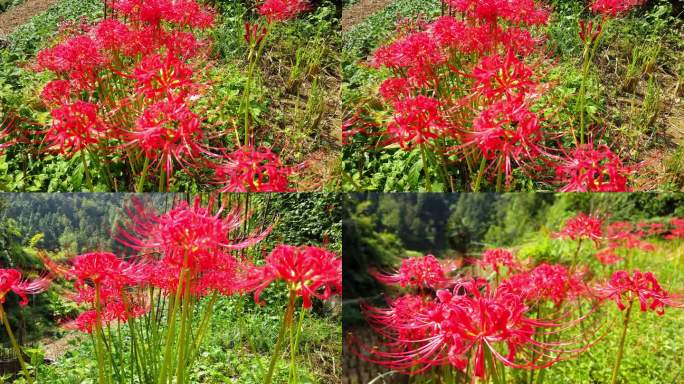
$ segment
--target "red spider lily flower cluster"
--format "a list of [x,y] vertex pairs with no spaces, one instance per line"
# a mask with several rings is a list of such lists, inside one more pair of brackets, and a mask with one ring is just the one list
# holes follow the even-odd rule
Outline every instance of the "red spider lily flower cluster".
[[610,265],[615,264],[623,260],[623,258],[616,254],[613,248],[609,247],[598,251],[595,255],[596,259],[602,264],[606,265]]
[[505,249],[490,249],[483,252],[477,263],[481,268],[485,269],[489,268],[497,274],[500,274],[500,267],[506,267],[510,273],[511,272],[520,269],[520,264],[511,252]]
[[397,284],[403,287],[407,287],[419,289],[427,288],[428,289],[437,289],[446,287],[450,281],[447,275],[450,271],[449,268],[438,260],[432,255],[428,255],[421,257],[414,257],[403,259],[400,267],[395,273],[387,274],[371,272],[377,280],[385,284]]
[[684,218],[674,218],[670,220],[670,224],[672,228],[669,234],[665,236],[668,239],[684,238]]
[[[149,174],[154,174],[169,187],[176,169],[211,171],[215,168],[229,167],[246,152],[240,147],[233,154],[229,149],[217,148],[211,140],[221,134],[205,126],[199,106],[208,82],[207,65],[211,52],[211,40],[204,37],[214,21],[214,12],[192,0],[157,0],[151,1],[115,0],[107,3],[114,11],[115,18],[108,18],[94,24],[65,29],[57,44],[38,53],[37,70],[51,72],[55,78],[43,87],[41,98],[51,110],[52,122],[44,129],[43,144],[49,149],[70,157],[78,153],[94,153],[109,162],[126,161],[131,163],[135,173],[144,179]],[[281,172],[273,177],[278,183],[244,183],[244,179],[227,181],[250,191],[287,190],[289,173]],[[281,18],[304,6],[269,0],[263,7],[268,8],[274,17]],[[263,39],[266,30],[247,24],[245,37],[248,42]],[[270,153],[268,162],[281,164],[277,154]]]
[[553,302],[557,307],[567,300],[583,296],[587,294],[587,287],[583,280],[582,274],[578,272],[572,274],[565,266],[558,264],[548,264],[544,263],[535,267],[531,270],[518,273],[513,275],[501,282],[500,289],[517,294],[526,302],[532,304],[547,300]]
[[169,211],[161,214],[143,207],[140,202],[135,202],[132,209],[129,209],[130,223],[118,229],[120,242],[138,251],[143,257],[158,258],[171,268],[191,270],[191,275],[197,275],[209,271],[221,270],[226,266],[230,266],[235,262],[231,252],[252,246],[263,240],[270,232],[270,227],[260,232],[240,237],[235,237],[234,232],[240,229],[243,219],[237,207],[229,212],[225,212],[224,206],[216,207],[213,197],[205,207],[197,196],[192,204],[182,201]]
[[243,147],[227,155],[224,163],[214,167],[215,173],[215,182],[221,186],[220,192],[247,192],[251,191],[272,192],[283,192],[292,191],[289,187],[289,176],[295,172],[297,167],[284,166],[277,155],[268,148],[264,147]]
[[166,295],[174,294],[187,286],[192,296],[201,297],[213,292],[229,295],[253,290],[252,265],[232,253],[257,244],[269,233],[270,229],[241,236],[236,234],[245,219],[237,209],[226,212],[222,206],[216,207],[213,198],[204,206],[198,196],[192,204],[183,201],[167,212],[159,213],[135,199],[128,209],[129,220],[117,229],[119,243],[135,250],[136,254],[128,257],[121,257],[109,252],[92,252],[73,257],[68,268],[51,261],[44,254],[45,264],[55,274],[74,281],[73,301],[87,306],[87,310],[66,326],[89,333],[98,327],[98,318],[101,326],[114,322],[125,322],[132,318],[141,316],[150,310],[149,288],[157,288]]
[[68,328],[77,329],[83,332],[91,333],[98,328],[116,321],[124,323],[130,319],[141,316],[149,310],[140,293],[136,288],[147,285],[150,277],[150,271],[144,263],[126,261],[109,252],[91,252],[74,257],[71,261],[71,267],[66,273],[65,278],[74,281],[75,292],[72,298],[77,304],[86,305],[88,309],[83,312],[74,320],[64,325]]
[[[551,126],[545,106],[550,101],[544,96],[551,85],[545,80],[551,61],[546,60],[543,41],[536,30],[548,22],[550,12],[546,7],[533,0],[514,2],[503,0],[443,0],[450,13],[431,22],[421,20],[398,24],[395,40],[376,49],[369,61],[370,67],[390,69],[392,75],[383,81],[378,91],[382,103],[365,103],[357,110],[369,119],[359,118],[346,122],[345,137],[360,135],[381,137],[375,144],[386,146],[397,144],[404,150],[413,150],[418,146],[433,153],[440,164],[428,165],[444,168],[438,171],[444,185],[454,184],[449,175],[451,163],[460,162],[473,174],[461,179],[478,189],[483,178],[496,179],[497,190],[501,187],[504,175],[507,190],[511,185],[516,170],[535,180],[552,183],[561,191],[627,191],[628,176],[634,171],[607,147],[582,144],[571,150],[557,148],[558,137],[563,133]],[[584,41],[595,41],[601,33],[602,25],[595,29],[593,23],[583,23],[580,33]],[[378,126],[367,126],[368,120],[381,122]],[[424,165],[424,173],[428,178],[428,166]]]
[[633,224],[629,222],[621,221],[610,223],[607,229],[607,237],[609,248],[640,249],[644,251],[650,251],[654,250],[654,245],[641,239],[648,235],[646,232]]
[[[509,182],[514,164],[523,164],[545,153],[541,143],[545,135],[541,123],[543,118],[531,108],[541,91],[537,69],[531,62],[531,55],[540,45],[527,28],[545,24],[548,18],[548,10],[532,1],[512,3],[505,1],[474,2],[470,1],[445,1],[445,3],[465,17],[443,16],[431,23],[418,23],[401,32],[396,40],[375,50],[371,62],[371,66],[389,68],[395,74],[380,86],[380,94],[392,112],[381,133],[389,137],[388,143],[399,143],[402,148],[409,150],[420,144],[438,151],[454,151],[457,157],[467,156],[468,160],[484,158],[493,165],[486,169],[505,173]],[[472,61],[459,61],[460,68],[453,68],[454,56],[473,56]]]
[[599,14],[605,17],[616,17],[624,14],[628,12],[632,9],[636,7],[644,4],[645,0],[595,0],[591,5],[592,12]]
[[27,295],[33,295],[46,291],[52,281],[49,278],[44,276],[30,281],[22,276],[21,272],[15,269],[0,269],[0,304],[4,304],[8,293],[13,292],[21,298],[20,305],[25,307],[28,303],[28,299]]
[[663,315],[666,306],[673,307],[684,307],[683,296],[669,293],[661,287],[653,273],[649,272],[642,272],[636,269],[630,273],[623,270],[615,272],[607,283],[595,287],[596,294],[602,299],[610,299],[614,300],[620,310],[624,310],[626,307],[623,300],[631,301],[635,299],[639,301],[641,311],[644,312],[651,310],[655,312],[659,315]]
[[305,0],[265,0],[258,10],[259,14],[267,18],[269,23],[276,21],[285,21],[294,18],[299,14],[309,9],[311,5]]
[[603,238],[603,228],[604,222],[600,217],[593,215],[588,215],[582,212],[576,216],[568,220],[561,231],[555,234],[556,237],[567,238],[574,240],[586,239],[591,240],[597,243]]
[[255,292],[255,299],[258,303],[260,293],[274,281],[279,280],[285,281],[290,290],[303,298],[303,308],[310,308],[312,304],[311,298],[315,297],[322,300],[327,300],[333,295],[340,295],[342,291],[342,259],[336,254],[323,248],[311,246],[303,246],[299,247],[288,245],[279,245],[274,248],[265,260],[265,265],[260,267],[253,267],[252,275]]
[[558,191],[563,192],[625,192],[629,191],[627,184],[629,175],[634,172],[632,168],[624,165],[618,156],[613,153],[607,146],[601,145],[596,148],[591,144],[585,144],[579,146],[566,158],[556,166],[556,175],[559,182],[564,185]]
[[450,365],[464,372],[470,364],[474,377],[486,377],[486,353],[490,353],[493,357],[509,367],[528,369],[540,369],[551,365],[561,360],[564,353],[570,355],[582,351],[585,347],[563,350],[560,345],[567,347],[570,343],[547,343],[537,339],[539,334],[550,332],[555,328],[569,325],[544,320],[536,317],[521,295],[504,287],[496,288],[484,279],[463,278],[452,281],[453,289],[438,290],[433,297],[410,295],[388,300],[388,308],[378,308],[368,305],[362,306],[371,326],[386,339],[381,348],[361,346],[356,352],[365,359],[403,373],[418,374],[436,366]]

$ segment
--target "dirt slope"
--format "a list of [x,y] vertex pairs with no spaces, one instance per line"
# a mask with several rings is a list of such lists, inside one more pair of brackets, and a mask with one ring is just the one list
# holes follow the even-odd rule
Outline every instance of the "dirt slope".
[[59,0],[25,0],[24,2],[16,6],[12,7],[5,12],[0,14],[0,36],[5,36],[10,34],[13,30],[27,22],[32,17],[45,11]]

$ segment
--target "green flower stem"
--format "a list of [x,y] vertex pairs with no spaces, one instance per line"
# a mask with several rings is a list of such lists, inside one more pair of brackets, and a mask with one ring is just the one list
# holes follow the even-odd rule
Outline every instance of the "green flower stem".
[[196,358],[199,353],[202,341],[209,324],[213,310],[214,305],[218,297],[218,293],[214,291],[210,300],[207,306],[203,312],[203,315],[196,335],[193,339],[193,343],[191,352],[188,359],[188,365],[191,365]]
[[244,90],[243,91],[243,98],[242,103],[244,110],[244,145],[248,145],[250,136],[250,121],[249,123],[250,111],[249,104],[253,78],[255,70],[264,48],[267,39],[270,34],[271,28],[271,23],[267,23],[266,32],[257,47],[257,51],[255,55],[253,55],[254,47],[250,47],[250,52],[248,57],[249,63],[247,78]]
[[632,297],[627,307],[623,320],[623,327],[620,340],[619,345],[618,353],[616,359],[613,369],[611,381],[611,384],[616,384],[617,382],[618,375],[621,362],[624,355],[624,349],[627,332],[630,319],[631,312],[633,305],[634,301],[634,297]]
[[[161,169],[160,172],[158,187],[158,192],[165,192],[166,190],[165,185],[166,177],[167,177],[166,173],[164,169]],[[160,168],[164,167],[162,166],[164,165],[160,165]],[[171,175],[167,176],[170,177],[170,176]]]
[[580,238],[578,242],[578,244],[576,248],[573,256],[572,269],[574,271],[577,265],[578,257],[583,241],[583,238]]
[[299,381],[298,373],[296,363],[296,356],[298,352],[298,349],[303,321],[306,313],[306,309],[302,306],[300,309],[300,313],[298,323],[295,332],[290,333],[291,344],[290,361],[290,375],[289,384],[297,384]]
[[578,95],[577,107],[577,111],[580,116],[580,144],[585,144],[585,118],[584,120],[587,79],[589,70],[590,58],[590,49],[591,43],[585,43],[583,54],[582,76],[580,88]]
[[186,370],[187,366],[186,358],[187,346],[189,342],[187,335],[189,331],[188,323],[192,304],[192,299],[190,291],[190,284],[185,283],[182,305],[179,345],[179,349],[176,374],[176,384],[184,384],[186,381]]
[[87,185],[90,192],[94,192],[93,183],[92,184],[92,179],[87,163],[86,155],[85,151],[81,151],[79,154],[80,158],[81,158],[85,176],[86,181],[86,185]]
[[585,120],[586,104],[586,97],[587,83],[590,65],[593,61],[601,38],[603,34],[604,27],[606,26],[606,20],[602,19],[599,26],[600,30],[596,38],[588,43],[585,43],[583,54],[582,79],[577,101],[577,111],[580,116],[580,144],[585,144],[585,128],[586,124]]
[[294,309],[295,306],[296,292],[295,290],[291,289],[287,308],[283,318],[277,341],[275,347],[273,355],[270,362],[269,369],[264,381],[264,384],[271,384],[276,364],[280,356],[282,345],[286,330],[291,326]]
[[146,155],[141,173],[141,174],[136,187],[136,192],[143,192],[144,186],[146,179],[148,171],[149,165],[149,159]]
[[421,143],[420,145],[421,159],[423,171],[425,178],[425,183],[426,191],[428,192],[432,192],[432,186],[430,178],[429,169],[429,167],[427,163],[427,159],[425,145]]
[[474,192],[479,192],[480,188],[481,181],[483,177],[485,168],[486,166],[486,158],[483,156],[481,160],[478,172],[476,176],[475,184],[473,185],[472,190]]
[[3,307],[2,303],[0,303],[0,318],[1,318],[11,342],[13,348],[16,354],[21,367],[23,373],[26,379],[29,384],[33,384],[33,379],[30,375],[27,368],[26,364],[23,358],[21,350],[15,338],[10,326],[9,321]]
[[[180,299],[182,294],[181,290],[185,282],[186,269],[182,267],[179,277],[179,282],[176,293],[172,298],[173,302],[169,307],[167,334],[166,334],[164,355],[158,378],[157,384],[166,384],[167,382],[168,373],[171,362],[172,349],[175,344],[176,332],[175,328],[176,320],[176,313],[180,303]],[[187,260],[187,255],[185,257]]]
[[95,283],[95,300],[96,322],[94,331],[95,335],[96,347],[96,352],[98,363],[98,383],[103,384],[107,383],[105,369],[103,340],[101,339],[104,337],[101,326],[102,322],[101,315],[101,310],[100,283]]

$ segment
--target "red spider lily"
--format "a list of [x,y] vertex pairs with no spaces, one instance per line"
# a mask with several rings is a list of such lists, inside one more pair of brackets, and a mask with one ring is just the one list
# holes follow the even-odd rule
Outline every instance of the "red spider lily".
[[529,159],[534,159],[544,152],[539,144],[543,137],[543,133],[538,115],[532,112],[522,99],[518,98],[517,100],[505,100],[497,102],[484,108],[474,120],[472,131],[463,132],[463,144],[458,148],[477,148],[487,160],[496,160],[497,169],[506,175],[506,182],[509,183],[513,162],[522,163]]
[[214,18],[213,14],[193,0],[116,0],[111,3],[112,8],[133,19],[154,25],[159,25],[161,21],[164,21],[175,24],[180,27],[189,27],[203,29],[213,26]]
[[44,131],[45,134],[44,141],[50,149],[58,150],[60,153],[72,155],[76,152],[82,150],[90,145],[98,143],[108,130],[106,125],[101,121],[97,114],[99,107],[95,104],[83,101],[77,101],[71,104],[65,104],[51,111],[53,122],[50,128]]
[[606,145],[600,145],[595,150],[592,144],[584,144],[578,146],[569,156],[556,166],[556,174],[558,181],[566,185],[559,189],[560,192],[625,192],[629,191],[627,184],[629,175],[633,173],[633,169],[623,165],[621,160]]
[[37,56],[38,69],[43,70],[48,70],[60,74],[64,74],[83,89],[93,89],[98,79],[99,73],[107,63],[106,59],[98,49],[98,45],[95,40],[88,36],[76,36],[51,48],[40,51]]
[[191,67],[173,55],[167,55],[164,57],[158,54],[151,54],[143,58],[134,69],[131,77],[136,81],[136,91],[151,99],[161,96],[167,96],[170,98],[178,98],[186,95],[189,90],[197,88],[193,80],[194,71]]
[[670,220],[670,224],[672,227],[669,234],[664,237],[667,239],[669,239],[684,238],[684,218],[674,218]]
[[467,54],[476,53],[482,55],[492,51],[497,44],[496,36],[492,32],[492,28],[497,28],[490,25],[470,25],[457,19],[452,16],[442,16],[426,27],[435,41],[441,48],[454,49]]
[[644,232],[640,230],[635,230],[634,225],[629,222],[612,222],[607,229],[607,237],[610,243],[609,246],[613,248],[636,249],[640,249],[646,251],[650,251],[654,250],[654,246],[650,243],[640,239],[644,236]]
[[371,64],[376,67],[382,66],[399,71],[405,71],[408,77],[412,79],[416,84],[421,86],[427,84],[428,80],[434,77],[433,66],[444,63],[446,59],[436,42],[427,32],[416,32],[408,35],[388,45],[379,48],[374,52]]
[[581,40],[586,44],[593,44],[600,35],[602,31],[603,26],[600,22],[595,30],[593,27],[594,26],[593,21],[594,20],[590,20],[587,24],[584,20],[580,20],[579,23],[580,28],[579,35]]
[[126,45],[128,40],[136,37],[134,32],[130,30],[128,26],[117,19],[111,18],[100,21],[93,29],[93,33],[100,48],[106,50],[118,51],[119,50]]
[[310,4],[305,0],[265,0],[261,6],[257,9],[259,14],[266,17],[269,23],[276,21],[284,21],[295,18],[299,14],[310,9]]
[[92,333],[97,323],[97,318],[98,316],[96,310],[86,310],[88,311],[81,312],[77,318],[72,321],[63,324],[63,328],[70,330],[78,330],[85,333]]
[[41,98],[46,105],[55,105],[68,104],[71,97],[71,86],[69,81],[63,80],[53,80],[45,85],[41,93]]
[[384,100],[389,103],[395,103],[409,96],[411,91],[411,87],[409,79],[403,78],[388,78],[380,85],[379,89],[379,93]]
[[28,303],[28,299],[27,295],[34,295],[46,291],[51,282],[49,278],[44,276],[33,280],[28,280],[22,277],[21,272],[15,269],[0,269],[0,304],[5,304],[6,296],[11,290],[13,292],[21,298],[20,305],[25,307]]
[[285,192],[290,191],[289,184],[289,177],[296,171],[297,167],[287,167],[282,164],[277,154],[265,147],[244,146],[227,155],[221,163],[211,165],[215,172],[214,181],[222,186],[220,192]]
[[79,100],[71,104],[65,104],[57,109],[53,109],[50,113],[53,119],[52,126],[44,131],[45,135],[44,141],[50,149],[54,149],[63,154],[73,154],[87,147],[92,144],[97,144],[107,131],[107,127],[100,119],[97,115],[98,106],[94,104]]
[[259,45],[266,35],[268,31],[267,27],[262,27],[255,23],[253,24],[249,22],[245,22],[245,32],[244,37],[247,44],[250,45],[253,43],[256,45]]
[[542,25],[547,23],[550,12],[532,0],[526,0],[513,2],[506,0],[446,0],[445,3],[470,17],[483,20],[490,24],[496,24],[499,18],[513,24]]
[[[584,348],[562,351],[560,346],[568,343],[546,343],[533,339],[539,330],[564,326],[531,318],[528,314],[529,309],[518,295],[500,290],[493,290],[485,280],[463,280],[456,283],[453,291],[441,290],[437,292],[437,300],[431,303],[422,303],[414,299],[393,302],[393,308],[386,311],[366,307],[369,318],[374,323],[374,328],[381,329],[388,341],[384,343],[384,348],[365,348],[361,356],[365,359],[407,374],[418,374],[432,367],[448,364],[465,371],[470,358],[474,367],[474,377],[485,377],[485,349],[506,366],[525,369],[538,369],[547,367],[560,360],[562,353],[577,353]],[[507,350],[506,356],[499,351],[503,349]],[[542,362],[541,355],[549,358]],[[533,358],[532,350],[538,355]]]
[[635,7],[642,5],[646,0],[596,0],[592,3],[591,8],[592,12],[600,14],[604,16],[611,17],[616,17],[626,13]]
[[507,55],[494,55],[482,57],[470,75],[474,80],[472,91],[483,95],[488,98],[496,98],[504,95],[509,99],[515,98],[518,95],[527,93],[537,84],[532,80],[533,74],[533,70],[524,63],[517,59],[513,51],[508,51]]
[[507,267],[509,272],[518,270],[520,269],[520,265],[511,252],[504,249],[490,249],[483,252],[481,258],[476,262],[482,269],[491,268],[496,274],[500,274],[500,268],[503,266]]
[[238,207],[225,214],[223,205],[214,210],[214,201],[212,197],[206,207],[202,205],[199,195],[192,205],[183,200],[167,213],[159,214],[144,208],[141,202],[134,202],[133,209],[128,210],[130,221],[127,226],[119,228],[119,242],[139,251],[144,255],[159,256],[163,261],[171,266],[191,269],[193,275],[200,272],[220,269],[227,263],[232,263],[230,252],[251,246],[263,240],[270,232],[270,227],[259,233],[250,234],[240,238],[233,237],[233,233],[240,228],[243,220]]
[[623,303],[623,299],[631,300],[638,299],[640,304],[640,308],[643,313],[651,309],[659,315],[663,315],[665,310],[665,306],[676,307],[680,307],[684,306],[684,302],[681,295],[674,295],[669,293],[660,286],[656,278],[652,272],[641,272],[636,268],[632,273],[622,270],[615,272],[612,276],[609,282],[600,285],[594,288],[598,297],[602,299],[613,299],[620,310],[624,310],[627,306]]
[[113,254],[108,252],[91,252],[74,257],[71,262],[72,266],[67,273],[67,278],[72,278],[77,280],[77,287],[85,287],[90,282],[97,284],[104,284],[104,289],[109,289],[116,290],[126,285],[132,285],[144,283],[147,281],[149,274],[145,263],[138,263],[124,260]]
[[256,268],[253,272],[255,290],[255,299],[258,303],[260,293],[275,280],[280,279],[286,282],[290,288],[302,297],[304,309],[312,306],[311,296],[327,301],[333,295],[341,295],[342,287],[342,260],[334,253],[322,248],[311,246],[303,246],[277,245],[266,258],[265,266]]
[[665,229],[665,225],[662,223],[652,222],[654,223],[644,222],[637,222],[636,227],[640,233],[644,236],[651,236],[663,233]]
[[447,276],[449,270],[432,255],[428,255],[421,257],[414,257],[403,259],[400,267],[394,274],[387,274],[372,272],[373,276],[379,281],[385,284],[397,284],[403,287],[434,289],[443,288],[450,284],[450,280]]
[[390,142],[398,142],[402,148],[408,148],[425,143],[442,135],[448,131],[448,127],[440,112],[441,103],[436,99],[421,95],[417,96],[394,102],[394,114],[392,119],[387,125],[387,134],[391,137]]
[[519,273],[511,276],[502,282],[499,288],[500,290],[517,294],[526,302],[533,304],[543,300],[551,300],[557,307],[568,300],[582,296],[587,293],[587,287],[583,281],[581,273],[571,273],[564,265],[543,263],[528,272]]
[[387,299],[387,307],[375,307],[361,302],[361,307],[365,317],[375,332],[390,339],[396,338],[398,346],[402,345],[402,340],[421,340],[429,336],[429,330],[423,326],[421,319],[427,316],[436,309],[437,305],[433,300],[429,300],[423,295],[412,295],[408,294],[391,299]]
[[[119,301],[111,301],[102,306],[99,317],[101,322],[100,327],[113,322],[125,323],[132,318],[138,318],[148,312],[149,308],[142,306],[137,306],[129,307]],[[76,330],[90,334],[96,329],[98,314],[95,309],[91,309],[82,312],[73,320],[63,324],[62,327],[69,330]]]
[[595,255],[596,259],[601,263],[605,265],[610,265],[615,264],[623,260],[623,258],[619,256],[614,253],[614,248],[610,247],[599,251]]
[[124,131],[123,135],[126,141],[123,147],[134,147],[142,150],[145,157],[150,160],[152,167],[161,167],[168,176],[173,175],[174,163],[186,164],[197,158],[202,150],[200,142],[203,136],[200,119],[195,113],[191,111],[183,97],[165,99],[153,104],[144,110],[141,116],[137,119],[132,131]]
[[582,212],[576,216],[568,220],[561,231],[555,234],[556,237],[565,238],[569,238],[573,240],[588,239],[598,243],[603,238],[603,230],[602,228],[604,223],[602,219],[595,215],[588,215]]

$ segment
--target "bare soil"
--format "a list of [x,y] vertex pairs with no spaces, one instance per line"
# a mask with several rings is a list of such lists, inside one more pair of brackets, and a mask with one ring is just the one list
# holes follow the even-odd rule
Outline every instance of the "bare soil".
[[8,9],[7,11],[0,14],[0,36],[7,36],[18,27],[28,22],[32,17],[46,11],[59,0],[25,0],[24,2]]
[[67,351],[71,347],[70,343],[74,340],[78,339],[81,336],[75,332],[74,333],[70,333],[61,338],[57,339],[45,339],[40,341],[39,344],[43,346],[45,353],[45,358],[54,361],[59,360]]
[[343,32],[348,31],[355,25],[360,23],[370,16],[383,8],[392,2],[392,0],[359,0],[359,1],[343,10],[341,23]]

